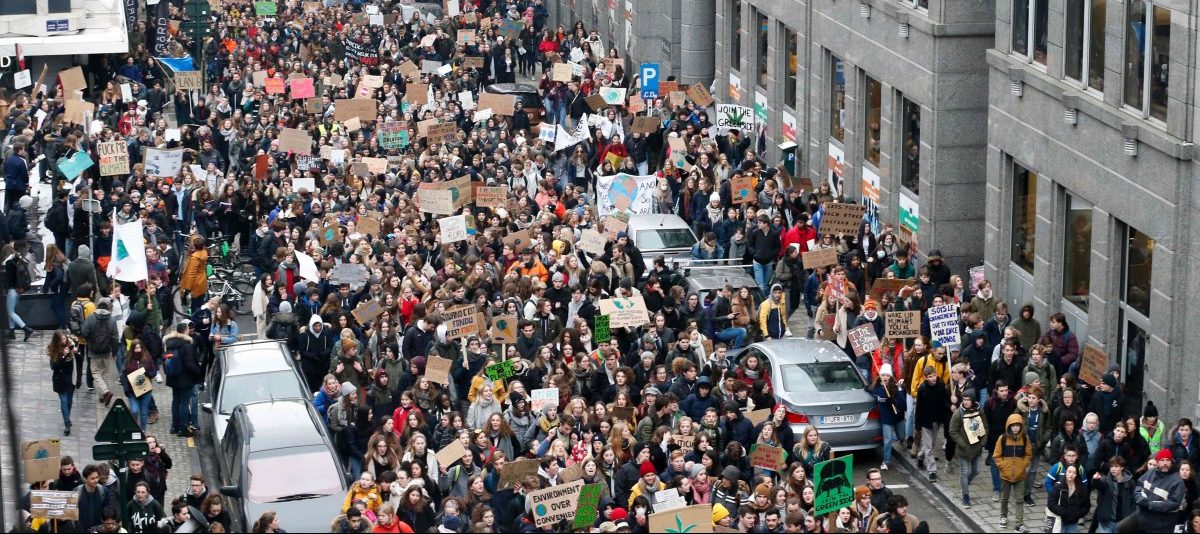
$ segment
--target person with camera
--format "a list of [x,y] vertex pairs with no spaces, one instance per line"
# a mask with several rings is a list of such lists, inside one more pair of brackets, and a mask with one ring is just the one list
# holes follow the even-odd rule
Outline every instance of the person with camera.
[[72,424],[71,417],[75,387],[72,377],[74,366],[74,361],[77,356],[78,348],[67,332],[63,330],[57,330],[52,337],[47,349],[49,354],[52,373],[52,388],[59,398],[64,427],[63,436],[70,436]]

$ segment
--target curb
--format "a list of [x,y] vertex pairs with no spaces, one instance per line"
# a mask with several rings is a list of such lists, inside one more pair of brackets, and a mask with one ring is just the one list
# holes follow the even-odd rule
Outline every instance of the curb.
[[918,484],[939,500],[947,510],[951,511],[962,524],[967,527],[966,532],[989,532],[988,523],[982,521],[976,514],[963,508],[957,497],[949,492],[940,485],[929,481],[927,477],[921,472],[908,456],[908,451],[903,447],[893,448],[892,464],[902,466],[912,484]]

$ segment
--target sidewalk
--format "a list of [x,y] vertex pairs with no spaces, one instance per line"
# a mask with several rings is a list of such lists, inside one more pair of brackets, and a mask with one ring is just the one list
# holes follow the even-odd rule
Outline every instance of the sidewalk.
[[[13,405],[8,407],[14,410],[19,430],[18,442],[32,441],[48,438],[61,438],[61,455],[72,457],[79,469],[93,462],[92,454],[95,432],[107,413],[107,409],[98,403],[98,394],[87,392],[86,387],[76,391],[72,413],[72,434],[68,437],[62,436],[63,426],[57,395],[51,390],[49,362],[45,347],[50,338],[50,331],[39,331],[27,343],[22,341],[19,333],[17,341],[8,341],[8,348],[13,384]],[[166,497],[168,501],[182,494],[188,487],[188,480],[193,472],[195,451],[193,440],[180,438],[169,434],[170,424],[171,389],[162,384],[155,383],[154,395],[160,411],[160,419],[149,427],[149,434],[155,436],[174,464],[168,475]],[[10,430],[6,424],[0,424],[0,480],[3,484],[3,504],[6,512],[15,508],[16,496],[11,494],[12,479],[17,461],[7,445]],[[15,518],[5,515],[4,531],[10,530]]]

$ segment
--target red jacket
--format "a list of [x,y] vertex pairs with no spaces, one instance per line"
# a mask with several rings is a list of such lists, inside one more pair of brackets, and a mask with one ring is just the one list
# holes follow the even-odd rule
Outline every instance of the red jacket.
[[799,245],[801,253],[808,252],[808,241],[816,239],[816,231],[810,226],[806,225],[802,228],[794,226],[781,233],[781,241],[780,258],[785,255],[789,245],[794,244]]

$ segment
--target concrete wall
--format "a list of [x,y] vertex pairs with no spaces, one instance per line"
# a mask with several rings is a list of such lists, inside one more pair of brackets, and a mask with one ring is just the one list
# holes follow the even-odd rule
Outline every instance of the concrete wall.
[[706,83],[712,76],[712,50],[713,46],[711,6],[714,0],[546,0],[550,21],[569,29],[577,21],[583,21],[589,30],[594,28],[598,31],[606,47],[616,47],[627,63],[627,72],[630,77],[638,72],[638,65],[644,62],[659,62],[662,79],[685,76],[691,82],[702,80]]

